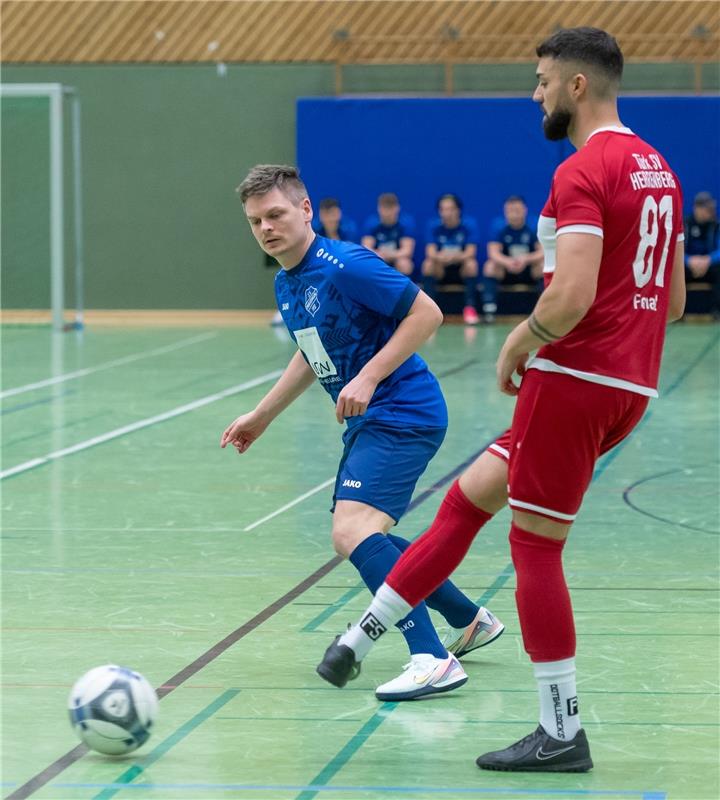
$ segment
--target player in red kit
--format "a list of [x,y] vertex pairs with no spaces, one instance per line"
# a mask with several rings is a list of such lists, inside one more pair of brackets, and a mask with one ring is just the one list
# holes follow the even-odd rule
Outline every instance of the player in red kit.
[[[525,648],[533,663],[540,699],[539,728],[508,748],[479,756],[477,765],[487,770],[581,772],[593,767],[588,742],[580,723],[575,674],[575,634],[572,607],[562,568],[562,549],[592,477],[595,461],[629,434],[643,414],[650,397],[655,397],[666,323],[682,316],[685,298],[682,199],[679,181],[662,156],[620,122],[616,102],[624,60],[615,39],[597,28],[560,29],[538,47],[538,85],[533,97],[544,113],[543,126],[547,139],[569,138],[577,150],[556,171],[537,231],[545,251],[546,288],[531,316],[509,333],[496,363],[499,390],[518,397],[510,432],[481,456],[448,492],[430,529],[410,546],[392,569],[361,621],[329,647],[317,671],[336,685],[343,685],[380,634],[436,587],[461,562],[479,528],[508,500],[513,516],[509,539],[517,578],[516,602]],[[502,486],[506,461],[508,492]],[[523,378],[519,388],[513,379],[515,373]]]

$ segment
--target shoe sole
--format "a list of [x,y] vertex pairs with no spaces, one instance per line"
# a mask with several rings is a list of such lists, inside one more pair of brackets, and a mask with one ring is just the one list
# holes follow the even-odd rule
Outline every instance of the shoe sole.
[[347,680],[344,681],[332,672],[328,670],[323,669],[322,666],[318,666],[316,669],[317,674],[326,681],[331,684],[337,687],[337,688],[341,688],[345,686],[347,682]]
[[467,674],[463,678],[443,686],[432,686],[420,687],[412,692],[400,693],[386,693],[380,694],[376,692],[376,698],[384,702],[397,702],[420,699],[424,697],[429,697],[433,695],[447,692],[460,687],[466,683],[468,679]]
[[587,759],[571,765],[558,764],[554,765],[550,764],[534,766],[526,766],[522,767],[481,764],[477,762],[477,766],[481,769],[495,771],[520,772],[557,772],[580,773],[587,772],[593,768],[593,763],[591,759]]
[[471,652],[492,643],[500,637],[505,630],[505,626],[503,624],[501,628],[493,634],[493,636],[483,641],[479,644],[475,644],[471,647],[459,650],[460,651],[453,653],[458,660]]
[[334,672],[326,667],[322,663],[316,667],[316,673],[327,682],[338,688],[342,688],[351,680],[353,680],[361,673],[359,668],[355,674],[351,674],[345,678],[340,677]]

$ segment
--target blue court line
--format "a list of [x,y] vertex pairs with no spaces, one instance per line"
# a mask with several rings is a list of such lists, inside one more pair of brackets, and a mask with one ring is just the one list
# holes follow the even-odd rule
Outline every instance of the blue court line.
[[328,606],[319,614],[302,628],[300,632],[310,632],[314,631],[319,627],[337,611],[344,606],[367,588],[364,583],[361,582],[350,589],[339,598]]
[[663,393],[660,397],[667,397],[680,386],[687,376],[702,360],[720,340],[720,330],[712,335],[704,348],[699,353],[676,378],[673,382]]
[[[720,340],[720,332],[715,332],[702,349],[676,377],[667,389],[661,394],[661,399],[668,396],[678,389],[689,374],[705,357]],[[600,460],[593,474],[593,481],[601,476],[606,469],[619,455],[635,433],[643,427],[652,416],[652,410],[648,410],[631,434]]]
[[[352,588],[300,630],[307,632],[315,631],[319,627],[331,616],[365,589],[364,584],[360,584]],[[638,430],[645,426],[652,416],[652,411],[649,409],[630,435],[599,460],[593,474],[593,482],[599,478],[620,454]],[[664,392],[664,396],[669,395],[680,386],[687,376],[703,359],[720,339],[720,333],[715,333],[700,352],[675,379],[668,389]],[[514,566],[510,562],[483,595],[476,601],[477,605],[484,606],[504,585],[514,572]]]
[[[358,584],[329,606],[300,630],[305,632],[314,631],[332,615],[365,589],[364,584]],[[497,577],[480,598],[475,601],[477,605],[484,606],[505,584],[514,573],[514,566],[510,562]],[[601,476],[608,467],[617,457],[632,437],[628,437],[598,461],[593,476],[593,482]],[[653,414],[649,410],[633,431],[633,436],[637,430],[645,425]],[[688,375],[689,369],[685,369],[684,375]],[[677,381],[672,386],[680,385]]]
[[128,786],[135,778],[141,774],[151,765],[160,759],[163,755],[237,695],[241,689],[231,689],[224,692],[205,708],[167,737],[145,757],[142,760],[142,764],[135,764],[120,775],[118,779],[96,795],[92,800],[108,800],[124,788],[133,788]]
[[[345,746],[315,779],[313,783],[327,782],[349,759],[368,737],[370,733],[360,736],[372,722],[371,734],[384,720],[376,714],[369,721]],[[665,397],[679,387],[693,368],[699,364],[720,338],[720,333],[715,333],[700,352],[675,379],[665,392]],[[619,454],[635,432],[645,424],[652,415],[648,412],[628,437],[599,461],[593,473],[592,482],[598,479]],[[500,590],[514,572],[514,566],[510,561],[478,601],[478,605],[483,605]],[[644,800],[661,800],[666,797],[665,793],[651,792],[638,792],[634,795],[642,796]],[[295,800],[311,800],[321,789],[315,789],[311,791],[305,790]],[[440,480],[426,494],[431,494],[445,482]],[[423,501],[427,495],[423,494],[414,501],[416,505]],[[519,793],[537,794],[541,791],[527,790]],[[477,456],[475,456],[465,462],[466,466]],[[456,472],[462,471],[465,467],[461,465]],[[583,794],[581,791],[574,794]]]
[[100,417],[107,416],[111,412],[103,411],[92,415],[86,416],[65,424],[59,427],[52,427],[24,436],[10,440],[4,443],[4,447],[7,447],[36,438],[50,435],[57,431],[65,431],[79,424],[82,424]]
[[[301,629],[302,632],[310,632],[314,631],[322,625],[326,620],[355,597],[366,589],[365,583],[360,583],[349,590],[336,601],[331,604]],[[477,605],[484,606],[504,585],[507,581],[514,573],[514,568],[511,562],[504,569],[478,600],[475,601]]]
[[[421,493],[412,499],[406,513],[416,508],[450,481],[455,479],[495,440],[496,436],[485,444],[481,449],[475,452]],[[366,588],[362,582],[349,590],[341,597],[303,627],[300,631],[311,632],[315,630],[331,616]],[[414,541],[423,531],[422,531],[410,539]]]
[[385,702],[321,771],[306,789],[301,791],[295,800],[312,800],[318,793],[318,786],[323,787],[338,773],[379,726],[385,718],[399,704],[395,702]]
[[14,406],[0,410],[0,415],[4,415],[9,414],[36,406],[50,403],[59,398],[75,393],[74,390],[66,390],[42,399],[27,402]]
[[[177,784],[163,783],[135,783],[130,785],[115,783],[54,783],[55,788],[70,789],[93,789],[98,788],[124,790],[217,791],[246,791],[283,792],[298,791],[319,793],[328,791],[354,793],[382,792],[387,793],[412,793],[450,795],[517,795],[551,797],[629,797],[644,800],[667,800],[667,793],[662,791],[625,790],[543,789],[530,789],[475,787],[377,786],[371,785],[341,786],[281,784],[277,785],[251,784],[220,784],[198,783]],[[4,782],[0,785],[4,788],[10,788],[17,784]]]
[[475,601],[478,606],[484,606],[505,584],[514,573],[514,567],[512,563],[508,563],[504,569],[496,578],[494,582],[488,588],[479,599]]
[[598,461],[593,473],[592,482],[598,479],[606,470],[611,463],[616,459],[639,430],[646,425],[648,421],[652,416],[652,411],[648,410],[629,436],[623,440]]

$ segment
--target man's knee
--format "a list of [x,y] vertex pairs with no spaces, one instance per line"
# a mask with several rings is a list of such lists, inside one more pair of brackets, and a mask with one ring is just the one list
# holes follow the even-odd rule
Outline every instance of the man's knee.
[[484,264],[483,269],[483,274],[485,277],[494,278],[500,281],[504,276],[505,272],[504,269],[495,262],[491,260],[487,260]]
[[571,527],[571,523],[562,523],[540,515],[513,509],[512,514],[513,523],[524,530],[539,536],[557,540],[565,540],[569,534]]
[[403,274],[408,276],[412,274],[414,265],[411,259],[405,257],[401,257],[396,259],[395,264],[396,269]]
[[434,259],[428,258],[423,261],[422,266],[422,273],[424,276],[440,278],[442,277],[440,268],[438,263]]
[[333,525],[332,532],[332,545],[336,553],[344,558],[348,558],[357,547],[363,541],[375,533],[386,533],[384,531],[364,529],[364,528],[359,529],[345,522]]
[[333,547],[336,553],[345,558],[349,556],[362,539],[357,539],[357,532],[353,530],[343,523],[338,524],[334,523],[331,534]]
[[362,503],[350,501],[338,501],[333,516],[332,535],[332,542],[334,550],[343,557],[348,557],[359,544],[374,533],[386,533],[393,526],[393,520],[386,514],[371,506]]
[[462,277],[466,278],[477,277],[478,275],[478,261],[474,258],[468,258],[463,260],[461,268]]

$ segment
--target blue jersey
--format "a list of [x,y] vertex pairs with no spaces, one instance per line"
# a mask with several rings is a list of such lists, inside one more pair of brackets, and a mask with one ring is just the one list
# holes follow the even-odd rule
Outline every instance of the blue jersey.
[[493,227],[489,241],[501,244],[502,248],[502,254],[511,257],[519,257],[535,251],[537,247],[538,238],[536,232],[527,224],[520,228],[515,228],[507,224],[504,220],[500,220]]
[[[335,403],[341,390],[389,340],[413,303],[419,290],[408,278],[390,267],[374,253],[364,247],[317,236],[299,265],[289,270],[281,269],[275,277],[275,290],[278,306],[288,330],[324,388]],[[347,418],[349,428],[373,420],[396,426],[443,427],[447,426],[447,410],[438,382],[421,357],[414,353],[377,387],[365,415]]]
[[477,244],[477,234],[475,226],[470,220],[462,220],[457,227],[451,228],[446,227],[438,220],[430,224],[427,236],[427,243],[434,243],[438,250],[452,250],[460,252],[469,244]]
[[374,249],[386,248],[399,249],[401,238],[415,238],[415,229],[413,220],[408,216],[401,214],[395,224],[391,226],[385,225],[382,223],[378,215],[373,215],[366,221],[363,233],[363,236],[372,236],[375,242]]
[[720,260],[720,223],[716,220],[711,220],[699,224],[691,214],[685,221],[685,264],[688,265],[688,259],[695,255],[709,255],[712,264]]

